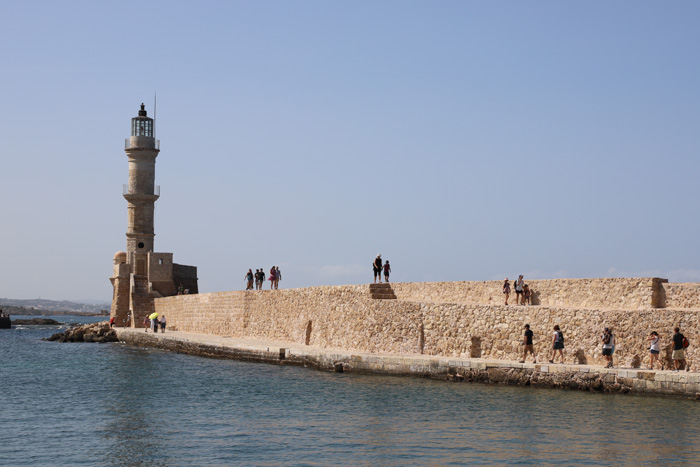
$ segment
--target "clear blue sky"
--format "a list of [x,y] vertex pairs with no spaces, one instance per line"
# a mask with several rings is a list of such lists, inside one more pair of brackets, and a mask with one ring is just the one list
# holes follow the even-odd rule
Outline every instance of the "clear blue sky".
[[395,281],[488,280],[523,274],[530,279],[565,277],[660,276],[675,281],[700,281],[700,193],[698,189],[700,117],[700,3],[695,1],[529,2],[412,1],[50,2],[0,2],[2,176],[1,180],[0,297],[111,300],[112,255],[126,248],[126,203],[121,194],[129,172],[123,146],[141,101],[152,116],[154,91],[158,95],[157,136],[162,142],[155,175],[162,194],[156,205],[156,251],[174,252],[176,262],[198,266],[201,292],[243,289],[246,269],[280,265],[283,288],[371,282],[371,262],[378,252],[391,262]]

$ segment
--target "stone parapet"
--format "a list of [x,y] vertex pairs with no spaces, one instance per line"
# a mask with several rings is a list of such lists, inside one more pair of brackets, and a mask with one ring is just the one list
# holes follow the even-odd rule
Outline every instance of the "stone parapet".
[[670,308],[680,308],[700,310],[700,283],[667,283],[663,284],[666,306]]
[[[533,292],[533,304],[538,305],[562,307],[639,309],[663,307],[663,303],[658,297],[665,279],[653,278],[597,278],[587,279],[524,280]],[[487,304],[504,304],[503,281],[460,281],[462,282],[402,283],[391,283],[397,299],[430,302],[470,303]],[[513,283],[514,276],[511,280],[510,302],[515,304],[515,293]]]

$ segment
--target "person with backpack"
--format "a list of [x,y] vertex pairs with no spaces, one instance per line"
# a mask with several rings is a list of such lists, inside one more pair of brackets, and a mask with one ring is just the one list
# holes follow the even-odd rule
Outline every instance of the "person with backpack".
[[602,350],[602,354],[607,362],[606,368],[613,368],[613,350],[615,342],[614,337],[611,330],[606,327],[603,334],[601,339],[603,343]]
[[524,282],[523,279],[523,275],[519,275],[518,279],[516,280],[514,284],[514,288],[516,293],[516,305],[524,305],[525,303],[523,295],[524,291],[523,286]]
[[378,254],[372,264],[373,268],[374,278],[374,283],[377,283],[377,280],[379,280],[379,283],[382,283],[381,277],[382,267],[382,263],[381,254]]
[[558,325],[555,325],[553,329],[554,331],[553,336],[552,347],[553,351],[551,359],[550,358],[549,363],[553,363],[556,356],[557,351],[559,351],[560,359],[560,363],[564,363],[563,351],[564,347],[564,337],[563,333]]
[[672,358],[674,365],[674,371],[678,371],[684,367],[686,367],[686,371],[689,371],[689,366],[686,366],[685,349],[689,346],[688,341],[684,335],[680,331],[679,327],[674,327],[674,334],[672,339],[673,343],[673,347]]

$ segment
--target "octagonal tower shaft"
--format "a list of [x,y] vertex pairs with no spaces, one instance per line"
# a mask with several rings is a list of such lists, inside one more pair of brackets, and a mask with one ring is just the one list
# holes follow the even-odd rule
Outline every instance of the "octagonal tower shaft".
[[127,251],[127,262],[132,265],[132,271],[136,274],[145,274],[146,259],[148,252],[154,251],[154,212],[155,202],[159,197],[159,188],[155,184],[155,166],[156,158],[159,152],[159,141],[155,139],[153,120],[147,116],[144,104],[141,104],[141,109],[132,120],[131,136],[125,141],[125,149],[129,162],[129,184],[125,185],[123,194],[128,203]]

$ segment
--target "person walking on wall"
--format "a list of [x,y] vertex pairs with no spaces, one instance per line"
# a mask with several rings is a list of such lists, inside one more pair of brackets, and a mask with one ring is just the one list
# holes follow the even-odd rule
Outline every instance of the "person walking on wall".
[[508,303],[508,300],[511,289],[510,283],[507,277],[505,280],[503,286],[503,293],[505,296],[505,304],[507,307]]
[[523,342],[524,348],[522,360],[519,362],[524,364],[528,353],[532,354],[533,358],[533,363],[536,363],[536,355],[534,351],[533,338],[533,333],[530,329],[529,323],[524,326],[524,330],[525,328]]
[[609,328],[606,327],[603,334],[601,338],[603,344],[602,347],[602,354],[607,362],[606,368],[613,368],[613,351],[615,343],[614,336]]
[[249,269],[244,278],[247,282],[246,290],[252,290],[253,288],[253,278],[252,269]]
[[[656,331],[652,331],[647,339],[650,343],[649,349],[650,353],[650,364],[649,369],[653,371],[655,361],[657,360],[661,350],[660,343],[660,337]],[[661,368],[663,370],[663,364]]]
[[260,283],[259,269],[256,269],[255,274],[254,272],[255,290],[259,290]]
[[265,277],[264,268],[261,267],[259,270],[259,275],[260,279],[259,290],[263,290],[263,288],[265,281]]
[[554,330],[552,344],[552,348],[553,350],[551,360],[550,358],[549,363],[554,363],[555,357],[558,350],[560,357],[560,363],[564,363],[563,351],[564,347],[564,337],[563,333],[558,325],[555,325],[553,329]]
[[378,254],[372,264],[373,268],[374,278],[374,283],[377,283],[377,278],[379,281],[379,283],[382,283],[381,278],[382,265],[381,254]]
[[281,272],[278,266],[276,266],[275,269],[275,289],[278,289],[279,283],[279,282],[281,279]]
[[389,283],[389,278],[391,270],[391,268],[388,260],[386,260],[384,266],[383,266],[385,281],[387,283]]
[[166,319],[165,315],[164,315],[160,317],[160,322],[161,332],[164,333],[166,328]]
[[516,281],[515,280],[514,286],[516,294],[516,305],[524,305],[523,291],[523,286],[524,282],[523,279],[523,275],[520,275]]
[[[685,351],[686,346],[687,348],[687,340],[683,334],[680,331],[679,327],[674,327],[673,343],[673,347],[672,358],[674,365],[674,371],[677,371],[686,366]],[[687,367],[686,370],[690,370]]]
[[276,273],[275,266],[272,266],[270,270],[270,273],[269,280],[271,284],[271,290],[275,289],[274,288],[276,277]]

